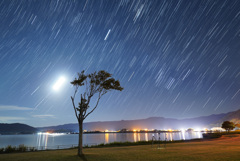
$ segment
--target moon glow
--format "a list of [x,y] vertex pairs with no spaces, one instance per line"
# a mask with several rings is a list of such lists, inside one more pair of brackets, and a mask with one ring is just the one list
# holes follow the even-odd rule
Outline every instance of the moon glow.
[[53,90],[57,91],[60,90],[61,86],[62,87],[66,80],[65,77],[60,77],[53,86],[53,88],[52,86]]

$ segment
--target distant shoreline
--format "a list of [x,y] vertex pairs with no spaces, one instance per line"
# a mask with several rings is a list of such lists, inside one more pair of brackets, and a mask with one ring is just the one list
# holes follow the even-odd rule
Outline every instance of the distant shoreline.
[[[102,131],[95,131],[83,132],[83,134],[101,134],[105,133],[109,134],[114,133],[155,133],[153,134],[160,133],[176,133],[183,132],[179,130],[175,130],[173,131],[133,131],[121,132],[115,131],[111,132],[111,131],[106,132]],[[37,133],[4,133],[0,134],[1,135],[30,135],[39,134],[39,132],[35,132]],[[77,132],[51,132],[53,133],[48,133],[51,134],[80,134]],[[197,132],[212,132],[210,131],[190,131],[192,132],[185,131],[186,133]],[[47,132],[42,132],[45,133]]]

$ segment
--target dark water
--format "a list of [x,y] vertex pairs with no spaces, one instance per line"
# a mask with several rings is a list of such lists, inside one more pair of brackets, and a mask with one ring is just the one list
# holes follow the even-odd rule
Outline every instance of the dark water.
[[[43,149],[50,149],[67,148],[75,146],[77,146],[78,142],[78,134],[33,134],[31,135],[0,135],[0,148],[5,147],[8,145],[15,146],[22,144],[29,147],[34,147],[40,150]],[[86,145],[95,145],[103,143],[120,142],[124,142],[128,141],[132,142],[143,141],[148,141],[153,139],[158,140],[159,140],[159,134],[157,133],[101,133],[97,134],[84,134],[83,137],[83,144]],[[190,133],[184,132],[181,132],[177,133],[160,133],[160,140],[165,140],[169,141],[176,140],[186,140],[198,138],[202,138],[202,133],[200,132],[194,132]]]

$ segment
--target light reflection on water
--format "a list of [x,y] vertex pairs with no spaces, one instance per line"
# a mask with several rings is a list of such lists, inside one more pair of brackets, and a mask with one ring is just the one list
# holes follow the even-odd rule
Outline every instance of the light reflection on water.
[[137,142],[137,133],[134,132],[133,134],[134,136],[134,142]]
[[109,133],[105,133],[105,144],[108,143],[109,143]]
[[[141,141],[140,134],[139,132],[138,135],[138,141]],[[135,140],[135,142],[136,142],[136,141]]]
[[[182,140],[187,140],[197,138],[202,138],[202,133],[200,132],[195,132],[189,133],[184,131],[176,133],[175,132],[163,133],[109,133],[87,134],[83,134],[83,145],[89,145],[89,146],[103,143],[120,142],[124,142],[128,141],[133,142],[142,141],[159,140],[159,136],[161,141],[165,141]],[[78,134],[64,134],[66,135],[60,134],[56,135],[44,133],[40,133],[42,134],[24,135],[0,135],[0,149],[1,147],[5,147],[8,145],[17,146],[21,144],[23,144],[26,146],[31,147],[35,147],[40,150],[44,149],[69,148],[67,147],[77,146],[78,142]]]
[[[185,137],[186,134],[184,133],[186,133],[185,130],[181,130],[180,136],[181,134],[181,140],[186,140]],[[199,138],[200,138],[200,137],[199,136]]]
[[148,141],[148,133],[145,133],[145,141]]
[[63,135],[67,135],[63,133],[38,133],[37,136],[37,140],[36,138],[37,144],[37,149],[44,150],[42,149],[47,149],[48,147],[48,141],[49,137],[51,139],[50,144],[51,142],[50,146],[54,146],[55,144],[55,137],[57,137]]

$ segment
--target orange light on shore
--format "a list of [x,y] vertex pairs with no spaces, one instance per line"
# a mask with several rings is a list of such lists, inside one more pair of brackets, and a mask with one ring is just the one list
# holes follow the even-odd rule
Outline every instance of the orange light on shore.
[[208,129],[206,128],[202,129],[205,131],[208,131]]

